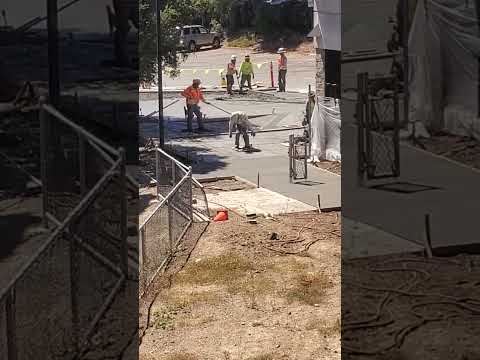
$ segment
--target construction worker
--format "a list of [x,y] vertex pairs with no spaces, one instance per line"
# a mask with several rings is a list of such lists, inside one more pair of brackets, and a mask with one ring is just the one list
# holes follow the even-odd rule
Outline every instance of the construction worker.
[[236,68],[236,55],[232,55],[231,60],[227,65],[227,73],[226,77],[227,83],[227,93],[231,95],[233,95],[233,91],[232,90],[234,82],[234,76],[235,74],[238,78],[238,72]]
[[200,88],[201,81],[198,79],[194,79],[191,86],[187,87],[181,94],[182,96],[186,98],[187,127],[187,131],[192,132],[192,122],[194,114],[196,115],[198,126],[198,132],[207,131],[203,125],[203,116],[199,104],[201,100],[205,103],[208,103],[204,98],[203,94]]
[[246,81],[250,90],[251,88],[252,90],[251,80],[255,78],[253,69],[253,65],[250,60],[250,56],[247,54],[244,61],[241,65],[240,70],[241,81],[240,86],[240,92],[242,92],[245,84]]
[[234,149],[238,150],[240,147],[239,143],[240,139],[240,135],[242,135],[244,140],[245,145],[243,150],[247,151],[251,151],[252,147],[250,144],[248,132],[249,130],[252,134],[252,136],[255,136],[255,125],[248,120],[248,115],[244,112],[238,111],[231,114],[229,125],[229,137],[232,138],[232,134],[235,129],[236,132]]
[[278,60],[278,92],[285,92],[286,90],[286,82],[287,66],[287,62],[286,51],[283,47],[278,50],[278,54],[280,54],[280,56]]

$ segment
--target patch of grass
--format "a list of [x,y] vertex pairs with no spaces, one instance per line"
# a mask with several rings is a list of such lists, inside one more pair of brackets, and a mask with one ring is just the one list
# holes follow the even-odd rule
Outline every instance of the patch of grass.
[[257,38],[253,35],[249,34],[247,35],[241,35],[237,36],[227,39],[226,44],[226,46],[231,47],[242,48],[246,48],[253,47],[257,42]]
[[254,270],[255,268],[254,264],[244,257],[239,256],[235,254],[230,253],[202,260],[198,262],[187,265],[183,271],[177,275],[177,279],[178,283],[196,284],[200,285],[217,284],[230,284],[244,277],[249,272]]
[[153,324],[156,329],[169,330],[173,330],[176,316],[180,314],[189,312],[187,305],[183,304],[179,304],[175,306],[168,306],[160,310],[154,312],[154,317]]
[[172,306],[176,308],[189,308],[194,305],[202,303],[211,304],[215,304],[221,300],[221,296],[215,292],[211,291],[202,291],[200,292],[189,292],[191,293],[183,292],[167,296],[166,301]]
[[311,274],[302,274],[294,278],[295,283],[293,287],[287,290],[284,295],[291,303],[296,301],[310,305],[313,305],[321,303],[325,293],[325,290],[332,287],[332,283],[328,277],[322,273],[315,273]]
[[263,354],[248,358],[248,360],[275,360],[274,355],[270,354]]
[[191,354],[187,353],[174,353],[176,354],[172,354],[167,357],[167,360],[197,360],[199,359],[195,356]]
[[316,330],[321,334],[319,335],[327,336],[331,336],[335,335],[340,334],[341,328],[341,323],[340,318],[337,318],[334,323],[327,324],[322,322],[320,319],[313,319],[308,322],[306,326],[306,330]]
[[177,320],[175,324],[176,328],[198,328],[210,323],[214,322],[216,319],[214,316],[210,315],[210,316],[203,317],[196,319],[192,318],[184,319]]

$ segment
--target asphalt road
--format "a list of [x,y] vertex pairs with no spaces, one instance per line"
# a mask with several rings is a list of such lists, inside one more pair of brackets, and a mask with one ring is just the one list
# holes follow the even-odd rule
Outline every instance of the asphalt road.
[[[226,48],[214,49],[204,48],[206,49],[189,55],[187,59],[180,67],[182,71],[179,77],[174,79],[164,76],[162,85],[166,88],[175,88],[188,86],[194,77],[201,79],[205,87],[220,86],[220,70],[225,69],[232,55],[237,55],[237,64],[239,68],[246,54],[250,54],[252,62],[256,65],[255,70],[255,81],[263,83],[266,86],[271,86],[270,69],[270,62],[273,62],[274,72],[274,79],[275,87],[277,84],[277,67],[276,63],[278,55],[274,53],[254,53],[247,49],[238,49]],[[287,55],[289,63],[289,67],[287,75],[287,91],[307,92],[309,83],[313,88],[315,85],[315,54],[289,53]]]

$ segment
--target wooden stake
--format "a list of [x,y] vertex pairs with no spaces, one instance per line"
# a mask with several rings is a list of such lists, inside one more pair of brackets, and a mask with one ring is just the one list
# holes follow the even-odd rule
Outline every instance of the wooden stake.
[[321,213],[322,212],[321,207],[321,198],[320,194],[317,194],[317,198],[318,206],[319,213]]
[[260,175],[258,171],[257,176],[257,188],[260,188]]

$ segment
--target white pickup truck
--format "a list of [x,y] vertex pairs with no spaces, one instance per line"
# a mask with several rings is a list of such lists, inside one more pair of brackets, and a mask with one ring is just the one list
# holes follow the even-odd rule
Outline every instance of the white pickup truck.
[[192,52],[196,51],[205,46],[210,46],[214,48],[221,48],[222,39],[223,37],[221,33],[208,31],[205,27],[198,25],[188,25],[190,26],[177,27],[177,29],[180,33],[179,36],[179,47],[188,50]]

